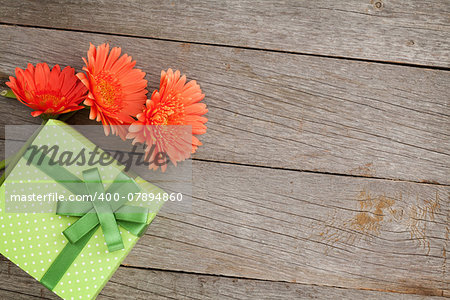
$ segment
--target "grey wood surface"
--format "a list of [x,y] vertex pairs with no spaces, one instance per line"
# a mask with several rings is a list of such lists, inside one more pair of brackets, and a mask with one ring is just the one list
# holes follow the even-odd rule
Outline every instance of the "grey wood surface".
[[125,264],[138,267],[151,266],[155,268],[282,281],[366,289],[438,295],[449,294],[450,283],[447,256],[450,215],[449,187],[433,185],[307,173],[196,161],[193,165],[194,175],[192,214],[170,214],[162,213],[126,260]]
[[[139,66],[148,71],[151,90],[158,87],[160,70],[170,67],[178,67],[191,78],[198,80],[207,96],[205,100],[210,109],[207,135],[200,137],[207,147],[201,147],[195,157],[199,159],[290,169],[449,184],[450,125],[449,106],[450,73],[446,71],[297,55],[199,45],[53,30],[0,26],[0,42],[8,51],[1,52],[0,79],[14,72],[15,67],[44,60],[52,64],[68,64],[80,70],[89,42],[98,43],[109,42],[120,46],[137,60]],[[27,110],[19,103],[10,101],[2,105],[4,111]]]
[[258,48],[311,54],[397,62],[446,67],[450,67],[450,4],[448,0],[345,0],[339,1],[317,0],[312,1],[304,0],[274,1],[258,0],[207,1],[203,0],[187,1],[129,1],[125,0],[109,1],[73,1],[69,0],[33,1],[1,0],[0,21],[6,23],[119,34],[194,42]]
[[[70,65],[80,70],[90,42],[97,44],[108,42],[130,54],[148,74],[150,92],[158,86],[160,69],[177,68],[200,83],[209,109],[208,133],[200,138],[203,143],[193,160],[192,212],[176,214],[162,211],[100,295],[98,299],[312,299],[431,299],[450,296],[450,278],[447,257],[450,227],[450,117],[449,113],[450,65],[450,1],[346,0],[339,2],[321,1],[168,1],[24,1],[0,0],[0,91],[16,66],[25,67],[28,62]],[[57,299],[54,295],[0,255],[0,299]],[[29,109],[18,102],[0,97],[0,124],[40,124],[39,120],[31,117]],[[84,110],[68,120],[69,124],[92,124]],[[0,131],[0,159],[4,156],[4,134]]]
[[161,212],[145,236],[141,239],[125,261],[125,266],[249,278],[272,281],[322,285],[336,287],[442,296],[450,296],[447,255],[450,213],[449,186],[310,173],[245,166],[213,162],[194,161],[192,212],[179,214]]
[[[220,299],[324,299],[378,299],[382,298],[387,300],[394,299],[409,299],[414,300],[425,299],[425,297],[419,295],[397,294],[382,292],[357,290],[318,286],[289,283],[214,276],[155,270],[146,270],[131,268],[122,266],[115,274],[103,290],[97,299]],[[46,289],[23,271],[10,262],[5,260],[0,255],[0,274],[3,284],[0,290],[2,296],[19,300],[24,299],[59,299],[55,295]],[[427,300],[443,299],[443,297],[426,297]],[[22,289],[26,286],[27,290]]]

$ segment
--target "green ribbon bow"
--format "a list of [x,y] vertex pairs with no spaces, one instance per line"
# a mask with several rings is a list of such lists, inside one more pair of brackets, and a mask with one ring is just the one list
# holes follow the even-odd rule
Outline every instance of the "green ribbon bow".
[[23,155],[35,166],[39,168],[45,173],[74,194],[81,195],[91,195],[93,201],[73,202],[58,202],[56,214],[80,217],[77,221],[62,232],[70,242],[61,252],[44,275],[40,282],[49,289],[53,290],[88,242],[100,225],[102,229],[109,252],[125,249],[118,226],[119,225],[137,237],[141,237],[145,232],[148,226],[147,222],[149,213],[148,208],[124,205],[128,202],[128,194],[139,192],[140,188],[135,181],[122,171],[108,188],[106,194],[119,194],[118,201],[106,202],[98,199],[105,191],[97,167],[83,171],[83,181],[60,165],[52,163],[47,156],[35,155],[31,158],[31,148]]

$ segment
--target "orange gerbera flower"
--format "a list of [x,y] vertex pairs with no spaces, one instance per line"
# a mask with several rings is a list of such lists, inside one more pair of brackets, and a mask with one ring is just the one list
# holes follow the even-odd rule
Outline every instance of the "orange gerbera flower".
[[102,122],[106,135],[108,135],[111,129],[112,133],[120,136],[124,139],[127,132],[125,126],[119,125],[127,125],[135,121],[132,117],[141,112],[147,98],[146,95],[148,91],[146,90],[147,82],[144,78],[146,74],[139,69],[135,68],[136,61],[132,61],[132,57],[125,54],[120,57],[121,52],[121,48],[115,47],[109,52],[109,44],[102,44],[96,48],[91,44],[87,55],[89,59],[82,58],[87,66],[82,68],[86,73],[78,73],[77,76],[89,90],[89,94],[83,104],[91,106],[90,115],[90,119],[95,119]]
[[[203,115],[208,112],[205,103],[199,103],[205,96],[202,92],[199,85],[194,81],[186,82],[186,76],[180,77],[180,73],[178,70],[174,73],[171,68],[166,72],[162,71],[159,91],[155,90],[152,95],[150,100],[147,100],[146,105],[143,112],[137,115],[138,120],[129,127],[128,139],[133,139],[133,145],[137,142],[147,144],[146,151],[146,159],[151,162],[150,168],[157,169],[158,165],[154,163],[157,153],[165,153],[175,165],[179,161],[189,158],[190,154],[195,152],[197,148],[201,143],[195,135],[200,135],[205,133],[207,128],[204,124],[208,121]],[[191,125],[189,136],[186,136],[186,126],[160,126],[163,125]],[[165,171],[167,165],[161,165],[162,170]]]
[[35,110],[30,114],[34,117],[44,114],[53,115],[61,114],[81,109],[84,107],[79,105],[85,97],[87,90],[75,75],[75,70],[67,65],[61,72],[60,65],[55,65],[51,71],[46,63],[38,63],[35,68],[32,64],[28,64],[27,70],[16,68],[15,72],[16,78],[9,76],[9,82],[6,82],[7,86],[11,88],[19,101]]

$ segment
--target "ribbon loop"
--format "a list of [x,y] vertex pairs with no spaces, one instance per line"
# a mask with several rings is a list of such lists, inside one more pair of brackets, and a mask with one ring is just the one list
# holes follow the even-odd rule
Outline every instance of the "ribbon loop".
[[[103,193],[103,186],[97,169],[93,168],[83,172],[83,178],[85,179],[86,189],[92,197],[94,201],[84,202],[58,202],[57,214],[62,215],[69,215],[82,217],[62,232],[71,243],[75,243],[88,233],[93,228],[101,225],[109,251],[113,252],[122,249],[123,242],[117,236],[118,230],[111,229],[113,225],[110,225],[112,220],[111,215],[103,219],[103,226],[100,220],[99,214],[115,212],[113,221],[134,235],[140,237],[146,230],[149,210],[146,208],[124,205],[128,200],[128,194],[141,191],[139,187],[134,180],[123,173],[119,173],[107,190],[106,193],[112,194],[119,193],[119,200],[106,203],[100,203],[99,194]],[[106,207],[101,207],[102,204],[110,205],[111,210],[105,211]],[[94,199],[97,193],[97,199]]]
[[101,179],[97,168],[94,168],[83,171],[83,177],[88,192],[93,198],[92,203],[96,212],[100,225],[103,231],[104,237],[110,252],[112,252],[123,249],[124,247],[120,232],[110,204],[104,201],[105,197],[100,197],[105,195],[105,193]]
[[87,234],[91,230],[95,228],[99,225],[99,220],[96,213],[94,209],[90,209],[92,210],[84,215],[78,220],[67,228],[67,229],[63,231],[64,236],[72,243],[75,243]]

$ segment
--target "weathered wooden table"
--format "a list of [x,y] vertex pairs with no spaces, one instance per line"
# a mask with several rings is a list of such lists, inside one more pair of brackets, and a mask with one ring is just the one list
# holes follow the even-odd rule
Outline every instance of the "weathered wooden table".
[[[5,82],[16,66],[25,67],[28,62],[70,65],[80,70],[89,42],[96,44],[108,42],[130,54],[148,74],[150,86],[156,89],[161,69],[177,68],[199,82],[207,96],[205,100],[210,110],[207,134],[202,137],[204,144],[194,156],[193,210],[191,214],[160,214],[100,295],[99,299],[214,299],[231,298],[242,299],[345,298],[416,299],[425,296],[450,296],[450,280],[447,257],[449,236],[450,134],[450,0],[246,1],[78,1],[60,0],[44,1],[0,0],[0,81]],[[54,295],[14,265],[3,258],[0,264],[0,299],[55,299]],[[16,101],[0,97],[1,124],[32,124],[40,122],[30,116],[30,109]],[[86,123],[86,112],[81,112],[68,121],[72,124]]]

